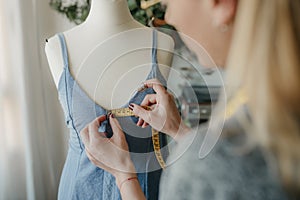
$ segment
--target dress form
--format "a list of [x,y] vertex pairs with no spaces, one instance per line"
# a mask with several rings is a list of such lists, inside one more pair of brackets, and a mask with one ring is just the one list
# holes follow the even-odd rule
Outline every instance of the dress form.
[[[144,26],[133,19],[129,11],[126,0],[93,0],[91,4],[91,9],[88,17],[85,22],[78,26],[63,33],[67,43],[69,62],[69,69],[75,80],[91,99],[106,109],[118,108],[123,106],[128,100],[137,88],[146,78],[151,68],[152,29]],[[58,86],[60,76],[63,70],[63,62],[59,38],[54,36],[46,43],[45,50],[48,61],[56,86]],[[161,65],[159,66],[164,77],[167,78],[168,70],[166,66],[170,66],[172,61],[172,53],[174,46],[174,42],[170,37],[162,33],[158,33],[158,61]]]

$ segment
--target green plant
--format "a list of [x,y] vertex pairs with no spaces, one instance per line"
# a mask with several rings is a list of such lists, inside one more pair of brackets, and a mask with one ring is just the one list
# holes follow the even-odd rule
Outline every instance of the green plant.
[[50,2],[49,3],[52,8],[61,13],[65,15],[70,21],[75,23],[78,24],[82,23],[86,18],[88,16],[90,5],[90,0],[50,0]]
[[[77,24],[83,23],[88,15],[90,7],[90,0],[50,0],[49,5],[54,9],[61,13],[66,15],[69,20]],[[134,18],[141,23],[147,26],[152,17],[163,19],[164,17],[164,10],[161,5],[160,3],[152,6],[144,10],[141,7],[141,0],[127,0],[130,11]]]

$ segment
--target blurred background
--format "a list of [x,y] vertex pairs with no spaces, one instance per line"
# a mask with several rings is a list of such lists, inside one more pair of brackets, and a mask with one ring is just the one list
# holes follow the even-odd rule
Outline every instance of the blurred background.
[[[89,12],[89,0],[0,0],[0,128],[0,200],[21,199],[56,199],[59,181],[67,150],[68,131],[65,127],[63,114],[58,101],[57,91],[50,72],[44,51],[46,39],[58,33],[71,28],[83,22]],[[167,28],[172,30],[173,28],[165,24],[163,19],[164,11],[158,0],[141,1],[137,0],[128,0],[128,6],[133,16],[144,25]],[[188,78],[194,80],[203,96],[203,90],[198,77],[194,77],[195,68],[197,64],[178,36],[170,32],[176,43],[176,51],[190,59],[186,61],[174,56],[173,66]],[[184,105],[181,109],[186,119],[193,119],[198,117],[202,111],[204,121],[209,117],[211,99],[207,100],[200,109],[190,100],[188,94],[183,94],[181,99]],[[220,84],[211,72],[205,82],[215,87]],[[174,83],[179,91],[184,87],[177,78]]]
[[10,1],[0,0],[0,128],[0,199],[56,199],[57,189],[61,171],[65,159],[66,149],[66,142],[68,135],[65,129],[63,116],[58,101],[56,89],[50,73],[44,51],[44,46],[46,38],[71,27],[76,24],[70,22],[67,18],[57,12],[49,6],[49,2],[44,0],[8,0]]

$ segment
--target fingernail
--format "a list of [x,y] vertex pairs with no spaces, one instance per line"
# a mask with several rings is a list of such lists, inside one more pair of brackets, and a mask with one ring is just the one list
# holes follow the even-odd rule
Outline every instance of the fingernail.
[[133,110],[134,106],[133,104],[130,104],[129,107],[130,110]]

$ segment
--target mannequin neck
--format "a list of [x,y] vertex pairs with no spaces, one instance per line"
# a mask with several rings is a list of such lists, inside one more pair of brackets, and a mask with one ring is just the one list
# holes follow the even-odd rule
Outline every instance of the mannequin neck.
[[86,23],[99,26],[99,25],[103,26],[108,25],[110,26],[115,25],[121,25],[129,22],[134,20],[129,10],[128,5],[126,0],[92,0],[91,3],[91,7],[90,12],[86,20]]

